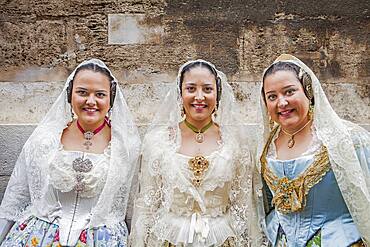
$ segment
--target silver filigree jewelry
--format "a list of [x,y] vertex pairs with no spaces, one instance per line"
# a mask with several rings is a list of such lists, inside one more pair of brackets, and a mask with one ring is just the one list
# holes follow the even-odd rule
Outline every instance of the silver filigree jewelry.
[[80,158],[76,158],[72,163],[72,166],[74,170],[77,174],[76,173],[76,178],[77,182],[74,188],[76,192],[81,192],[85,190],[86,186],[85,182],[83,180],[85,176],[84,173],[90,172],[92,170],[93,166],[93,165],[90,159],[86,158],[85,160],[83,157],[78,157]]

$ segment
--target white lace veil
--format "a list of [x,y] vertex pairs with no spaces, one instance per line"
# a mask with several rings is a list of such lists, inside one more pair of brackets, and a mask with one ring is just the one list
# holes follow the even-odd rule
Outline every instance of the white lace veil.
[[[63,130],[71,120],[71,106],[67,101],[67,88],[70,82],[73,78],[77,69],[81,66],[91,63],[108,70],[114,80],[117,84],[115,97],[111,115],[111,150],[110,161],[106,182],[98,201],[92,212],[91,225],[104,224],[108,225],[116,223],[125,219],[126,211],[132,178],[136,169],[137,160],[140,149],[140,140],[138,132],[117,80],[108,68],[101,60],[96,59],[92,59],[83,62],[70,74],[65,84],[64,89],[45,116],[33,132],[25,144],[17,161],[2,202],[0,209],[0,217],[12,220],[18,220],[20,216],[25,214],[24,209],[29,205],[36,211],[38,207],[42,207],[40,200],[44,194],[49,184],[48,177],[48,163],[60,146],[60,140]],[[20,179],[12,179],[12,177],[24,176],[24,185],[16,181]]]
[[228,128],[232,126],[238,125],[238,120],[234,117],[237,115],[232,113],[233,105],[235,105],[235,100],[232,89],[227,80],[226,75],[222,72],[216,69],[216,67],[211,63],[201,59],[189,61],[182,65],[179,70],[176,82],[172,84],[168,93],[165,98],[160,107],[153,120],[149,130],[150,130],[159,126],[169,126],[173,127],[178,128],[178,124],[184,119],[181,115],[183,104],[181,95],[180,90],[180,79],[181,73],[186,66],[192,63],[197,62],[201,62],[207,64],[213,68],[216,72],[221,81],[221,85],[222,91],[217,111],[217,116],[213,120],[222,128]]
[[[331,106],[320,84],[320,82],[311,69],[306,66],[302,61],[291,55],[283,54],[276,59],[274,63],[281,61],[290,62],[297,65],[310,75],[312,81],[312,85],[314,97],[314,113],[313,124],[317,132],[318,137],[328,149],[331,166],[347,206],[362,236],[366,241],[370,241],[370,215],[369,211],[370,203],[370,133],[359,126],[350,122],[341,119],[335,112]],[[261,93],[260,102],[261,109],[260,124],[264,126],[262,135],[259,145],[258,159],[262,153],[263,147],[267,140],[270,133],[269,118],[262,94]],[[258,168],[261,172],[260,163]],[[261,220],[263,225],[263,218]],[[264,214],[260,216],[264,217]]]

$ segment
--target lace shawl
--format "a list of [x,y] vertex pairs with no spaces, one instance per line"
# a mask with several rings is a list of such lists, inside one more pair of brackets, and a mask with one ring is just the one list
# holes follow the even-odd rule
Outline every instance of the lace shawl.
[[[80,64],[67,79],[64,89],[45,116],[26,142],[16,163],[0,207],[0,218],[15,221],[28,216],[39,207],[42,207],[42,198],[49,184],[49,164],[58,150],[60,144],[60,140],[63,130],[71,120],[71,107],[67,100],[67,88],[69,81],[73,79],[75,72],[78,67],[88,63],[93,63],[109,70],[103,62],[97,59],[91,59]],[[131,183],[137,160],[140,148],[140,141],[137,129],[119,86],[117,82],[116,94],[111,117],[111,154],[107,176],[107,180],[96,204],[92,211],[92,215],[90,225],[93,226],[105,224],[110,225],[124,221]],[[111,74],[116,82],[115,77]]]

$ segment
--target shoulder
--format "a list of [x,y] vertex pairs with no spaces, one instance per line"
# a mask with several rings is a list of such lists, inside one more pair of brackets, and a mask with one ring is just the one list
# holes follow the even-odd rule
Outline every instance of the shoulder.
[[148,131],[144,137],[142,148],[143,152],[156,152],[156,153],[167,148],[174,139],[176,134],[177,129],[168,127],[169,126],[160,126],[152,129]]

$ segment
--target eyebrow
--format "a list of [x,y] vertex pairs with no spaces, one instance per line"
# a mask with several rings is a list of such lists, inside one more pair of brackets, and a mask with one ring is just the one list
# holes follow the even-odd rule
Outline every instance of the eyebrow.
[[[207,82],[202,85],[203,86],[213,86],[213,83],[209,82]],[[196,83],[192,82],[186,82],[183,84],[188,85],[196,85]]]
[[[282,88],[282,89],[286,89],[290,87],[296,87],[296,85],[291,84],[293,85],[288,85]],[[270,91],[269,91],[264,94],[267,94],[275,92],[274,90]]]
[[[109,92],[107,90],[103,89],[99,89],[94,92]],[[83,90],[84,90],[88,91],[88,89],[83,87],[76,87],[76,89]]]

